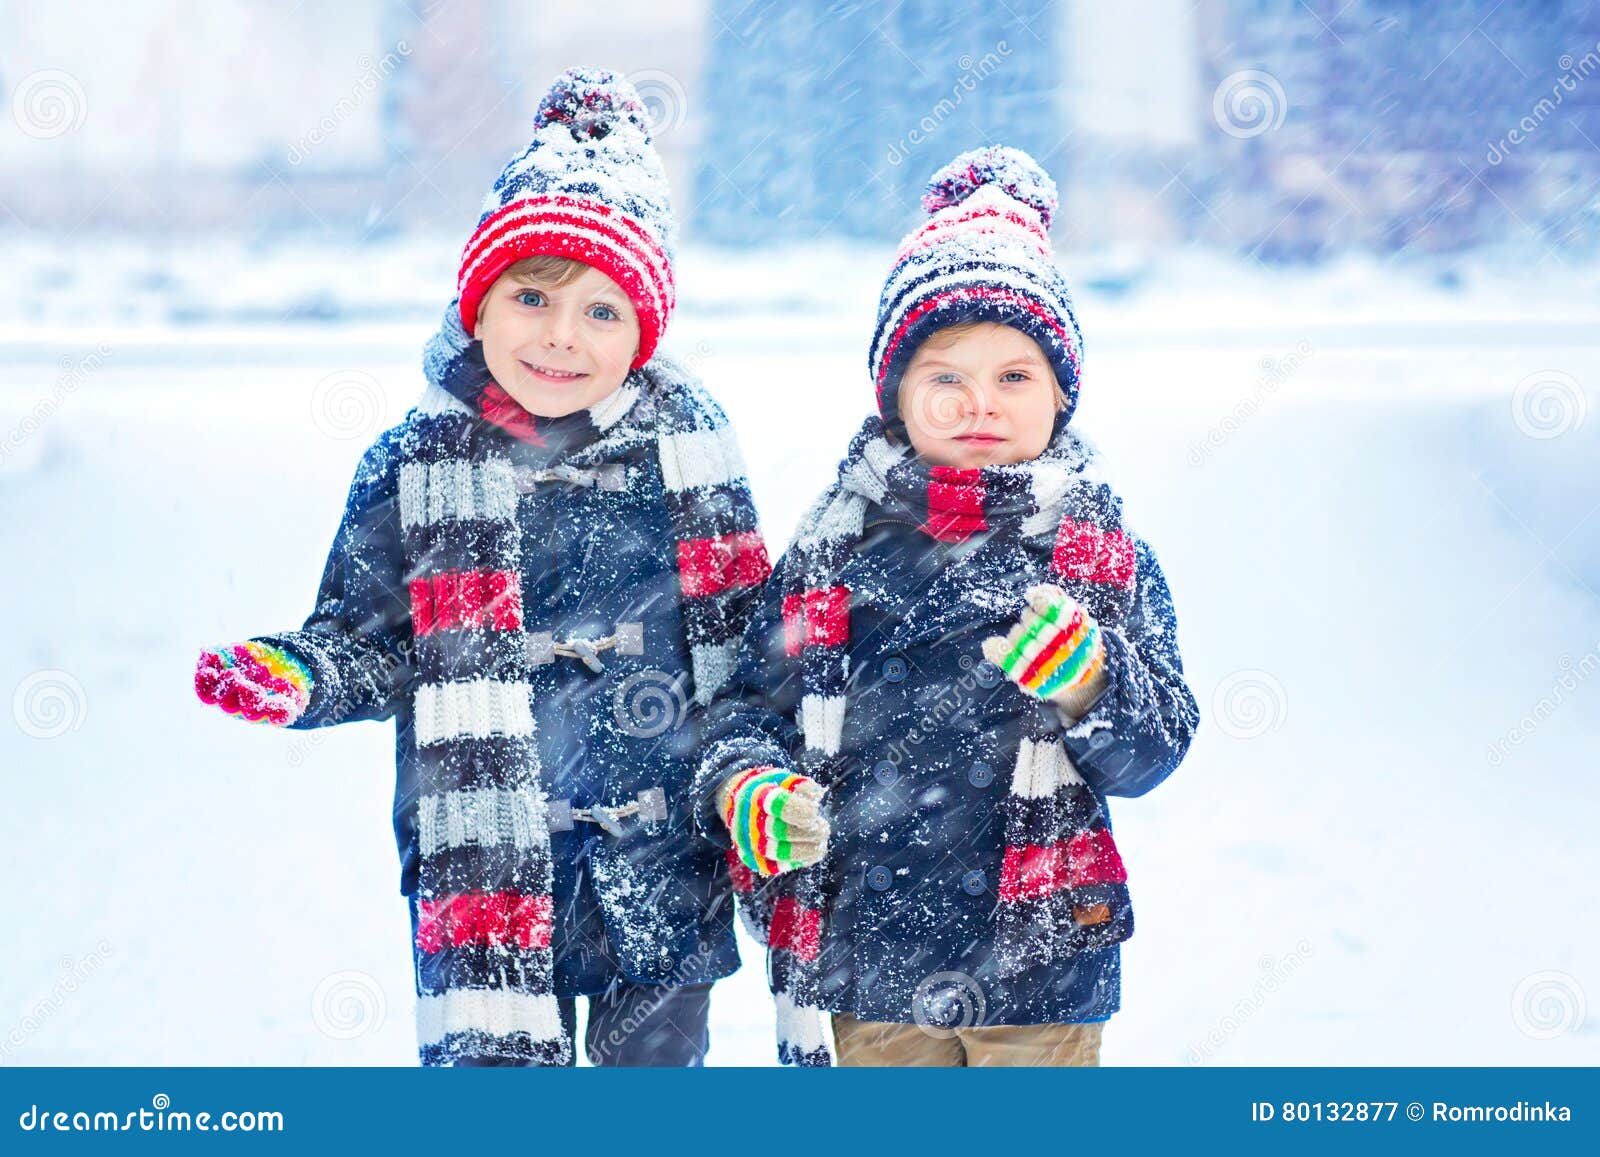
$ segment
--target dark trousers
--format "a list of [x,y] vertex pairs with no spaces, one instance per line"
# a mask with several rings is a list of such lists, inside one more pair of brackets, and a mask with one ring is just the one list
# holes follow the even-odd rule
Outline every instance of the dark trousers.
[[[600,1067],[702,1067],[708,1046],[709,983],[672,987],[626,983],[613,986],[610,992],[589,996],[589,1019],[585,1035],[586,1052],[591,1064]],[[561,1021],[568,1038],[576,1047],[576,998],[558,998]],[[516,1067],[526,1065],[524,1061],[507,1058],[468,1058],[457,1062],[458,1067]]]

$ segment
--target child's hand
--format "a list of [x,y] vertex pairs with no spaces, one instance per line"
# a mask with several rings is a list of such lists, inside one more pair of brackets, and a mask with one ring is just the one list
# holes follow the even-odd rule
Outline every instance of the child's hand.
[[283,648],[256,642],[246,642],[201,651],[195,673],[195,691],[200,700],[251,721],[283,726],[293,722],[304,712],[309,702],[312,683],[312,674],[301,660]]
[[1105,685],[1105,651],[1099,625],[1084,607],[1062,589],[1049,583],[1031,586],[1026,593],[1027,605],[1018,623],[1004,636],[991,636],[983,642],[983,655],[1030,695],[1056,704],[1069,716],[1080,717],[1099,696]]
[[725,781],[719,793],[719,809],[730,832],[734,846],[742,862],[763,876],[771,876],[819,862],[826,854],[830,828],[819,807],[824,789],[814,780],[804,775],[758,766],[735,774]]

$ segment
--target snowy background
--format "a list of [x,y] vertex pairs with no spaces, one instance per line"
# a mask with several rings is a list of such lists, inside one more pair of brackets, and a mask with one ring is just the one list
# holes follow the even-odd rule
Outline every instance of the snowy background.
[[[208,6],[212,34],[265,48],[237,70],[198,50],[180,4],[129,4],[118,26],[69,37],[82,5],[43,17],[0,3],[8,119],[0,120],[0,525],[6,526],[1,732],[0,1064],[414,1064],[411,961],[391,829],[392,728],[362,723],[310,735],[246,726],[199,705],[189,684],[197,648],[299,623],[306,615],[358,456],[421,392],[420,348],[453,288],[454,264],[483,188],[520,139],[520,115],[459,136],[461,158],[416,163],[436,139],[377,85],[323,143],[340,151],[317,183],[284,160],[340,92],[361,88],[349,62],[399,20],[426,23],[403,92],[461,93],[439,60],[497,64],[526,43],[533,94],[561,65],[608,55],[552,10],[504,4],[400,6],[372,2],[323,31],[243,4]],[[1078,423],[1108,454],[1136,529],[1156,546],[1171,585],[1202,727],[1185,764],[1151,796],[1112,803],[1140,914],[1105,1064],[1600,1064],[1600,933],[1590,909],[1600,868],[1600,266],[1585,239],[1597,168],[1540,142],[1573,135],[1560,112],[1540,117],[1526,151],[1548,179],[1485,216],[1477,198],[1383,202],[1412,224],[1405,241],[1285,254],[1258,237],[1325,235],[1293,213],[1232,239],[1236,197],[1174,177],[1151,205],[1186,203],[1185,213],[1076,216],[1058,254],[1077,290],[1087,353]],[[872,401],[864,361],[876,296],[900,227],[773,225],[767,242],[732,235],[709,190],[720,60],[743,7],[710,5],[689,25],[618,32],[617,66],[673,77],[663,139],[688,226],[677,266],[682,303],[665,347],[695,367],[736,422],[769,542],[781,545]],[[1199,55],[1154,32],[1153,59],[1186,62],[1138,97],[1114,181],[1143,171],[1128,140],[1251,142],[1212,103],[1218,41],[1232,5],[1140,2],[1128,17],[1172,15]],[[773,1027],[758,954],[744,941],[746,968],[713,990],[711,1064],[770,1064]],[[959,10],[920,32],[865,5],[836,13],[852,39],[906,50],[925,32],[966,53]],[[1050,107],[1103,104],[1129,89],[1074,41]],[[1589,13],[1519,65],[1533,94],[1580,68]],[[1014,124],[963,110],[907,166],[919,171]],[[1109,176],[1067,163],[1070,145],[1050,160],[1068,205],[1105,203]],[[1407,5],[1302,6],[1344,44],[1351,20],[1407,19]],[[1518,55],[1471,6],[1449,6],[1462,44]],[[1127,48],[1134,34],[1065,4],[1062,24]],[[1347,227],[1378,200],[1375,177],[1341,185]],[[1285,130],[1334,104],[1299,101],[1286,81]],[[1532,104],[1500,123],[1480,109],[1473,140],[1498,140]],[[1274,188],[1283,171],[1263,162],[1239,188]],[[1042,27],[1050,4],[1012,13]],[[1457,182],[1477,190],[1482,152]]]

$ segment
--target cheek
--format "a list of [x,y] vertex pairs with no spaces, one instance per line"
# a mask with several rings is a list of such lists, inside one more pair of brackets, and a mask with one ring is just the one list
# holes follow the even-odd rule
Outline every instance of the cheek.
[[612,326],[596,337],[596,351],[608,365],[625,369],[631,364],[639,345],[640,332],[637,324]]
[[486,358],[509,358],[526,336],[519,331],[518,319],[499,307],[499,303],[492,303],[480,317],[473,336],[482,343]]
[[1008,415],[1022,442],[1030,443],[1037,442],[1041,450],[1048,441],[1055,417],[1055,387],[1053,383],[1040,383],[1039,388],[1030,390],[1009,400]]
[[510,345],[503,328],[490,312],[486,311],[475,328],[474,336],[481,343],[485,360],[493,365],[506,359]]

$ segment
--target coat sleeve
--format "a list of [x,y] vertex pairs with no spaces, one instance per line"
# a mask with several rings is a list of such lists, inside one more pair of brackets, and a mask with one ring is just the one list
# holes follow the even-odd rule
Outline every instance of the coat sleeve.
[[703,712],[699,763],[692,790],[692,804],[697,830],[714,844],[727,849],[732,842],[716,806],[717,791],[728,776],[751,767],[766,765],[790,770],[794,765],[789,753],[798,746],[799,733],[794,721],[803,690],[799,666],[785,654],[782,612],[785,568],[788,558],[784,556],[759,594],[737,651],[733,672],[717,697]]
[[288,726],[305,730],[344,722],[387,719],[394,715],[414,676],[414,653],[409,601],[405,579],[398,504],[397,459],[391,430],[368,450],[359,464],[347,498],[345,510],[324,569],[314,608],[300,629],[260,636],[255,641],[281,646],[302,659],[312,672],[313,680],[308,708]]
[[1135,535],[1137,585],[1132,610],[1122,625],[1104,628],[1108,678],[1106,688],[1080,719],[1060,713],[1063,741],[1075,765],[1090,784],[1104,795],[1131,797],[1143,795],[1167,778],[1178,766],[1188,749],[1200,718],[1197,703],[1185,679],[1178,641],[1176,619],[1169,588],[1152,548]]

